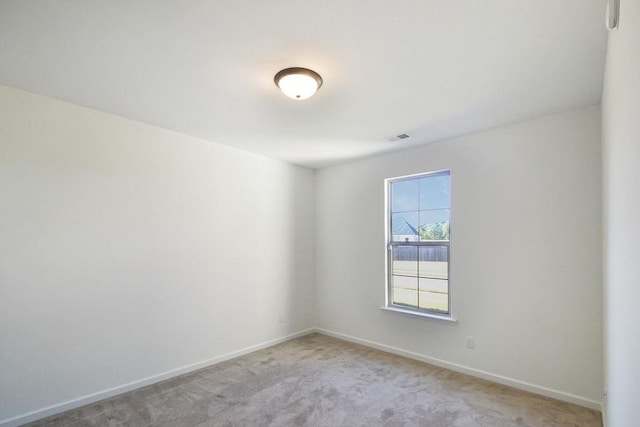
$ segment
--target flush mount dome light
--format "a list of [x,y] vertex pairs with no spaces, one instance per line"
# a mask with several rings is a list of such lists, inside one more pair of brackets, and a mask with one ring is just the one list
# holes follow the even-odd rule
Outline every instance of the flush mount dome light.
[[293,99],[300,100],[306,99],[312,96],[322,85],[323,81],[320,75],[314,71],[309,69],[298,67],[283,69],[275,75],[274,80],[275,83],[285,95]]

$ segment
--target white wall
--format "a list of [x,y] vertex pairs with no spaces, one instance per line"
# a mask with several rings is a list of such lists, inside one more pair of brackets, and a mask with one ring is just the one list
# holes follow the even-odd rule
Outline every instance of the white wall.
[[314,171],[92,110],[0,86],[0,421],[192,364],[281,337],[312,326],[313,271]]
[[640,0],[623,0],[621,4],[620,28],[609,33],[608,53],[603,104],[604,179],[605,235],[605,337],[605,351],[606,357],[605,374],[608,393],[606,417],[607,425],[611,427],[637,426],[640,421],[640,294],[640,57]]
[[[524,382],[520,386],[598,408],[602,391],[601,216],[600,110],[596,106],[454,139],[319,170],[316,177],[316,201],[317,211],[316,282],[317,326],[333,332],[443,361],[445,365],[477,369],[511,383]],[[385,178],[449,168],[452,172],[452,214],[451,277],[454,313],[459,321],[457,325],[379,310],[384,304],[385,264],[383,182]],[[475,350],[464,348],[467,335],[475,338]]]
[[[601,253],[599,108],[593,107],[320,170],[313,171],[96,111],[0,86],[0,421],[243,349],[311,327],[315,277],[316,327],[497,375],[591,406],[601,399]],[[384,286],[383,178],[445,168],[452,168],[452,281],[457,326],[383,311]],[[476,350],[464,349],[466,335],[476,338]],[[317,235],[314,259],[314,230]]]

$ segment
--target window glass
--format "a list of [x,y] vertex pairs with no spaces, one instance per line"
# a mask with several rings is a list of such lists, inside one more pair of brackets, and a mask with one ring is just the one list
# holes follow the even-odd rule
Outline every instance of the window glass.
[[420,218],[418,210],[413,212],[392,213],[391,218],[392,236],[392,240],[398,242],[416,241],[420,240],[419,227],[419,220]]
[[450,232],[450,171],[442,171],[414,176],[397,178],[388,180],[388,243],[388,305],[416,311],[443,314],[450,314],[449,254]]
[[449,174],[444,175],[436,175],[423,178],[419,180],[419,210],[450,208],[450,195]]
[[400,212],[419,211],[419,200],[415,197],[419,192],[420,186],[418,180],[410,180],[406,181],[400,181],[394,184],[392,188],[392,193],[391,212]]

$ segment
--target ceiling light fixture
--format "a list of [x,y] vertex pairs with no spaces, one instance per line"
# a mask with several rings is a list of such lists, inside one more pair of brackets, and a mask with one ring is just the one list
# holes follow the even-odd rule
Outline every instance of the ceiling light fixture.
[[285,95],[293,99],[300,100],[306,99],[312,96],[322,85],[323,81],[320,75],[314,71],[309,69],[298,67],[293,67],[279,71],[274,77],[274,82],[281,90]]

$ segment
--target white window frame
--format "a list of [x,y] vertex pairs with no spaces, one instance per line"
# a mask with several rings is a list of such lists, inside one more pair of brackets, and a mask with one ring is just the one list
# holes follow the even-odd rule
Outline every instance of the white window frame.
[[[448,172],[449,178],[449,193],[451,197],[451,169],[444,169],[428,172],[396,177],[385,179],[385,244],[386,248],[385,277],[385,306],[380,308],[391,311],[452,322],[457,322],[454,317],[451,278],[451,243],[452,239],[451,222],[451,198],[449,205],[449,241],[428,241],[402,242],[394,242],[392,235],[391,187],[393,183],[425,178],[424,177],[441,175]],[[439,311],[395,304],[393,304],[392,255],[392,248],[395,246],[415,246],[417,247],[442,246],[444,245],[448,246],[447,274],[448,287],[447,289],[448,303],[448,312]]]

